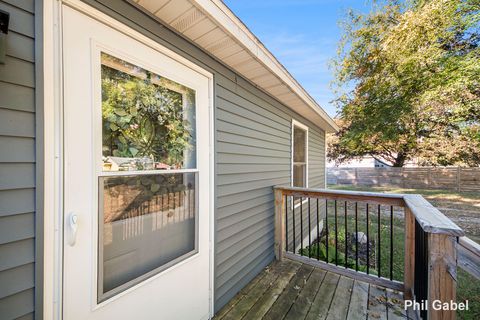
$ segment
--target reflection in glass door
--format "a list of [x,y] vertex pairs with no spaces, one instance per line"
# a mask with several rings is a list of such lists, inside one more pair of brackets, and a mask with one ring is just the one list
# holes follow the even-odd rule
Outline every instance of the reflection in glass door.
[[106,53],[101,53],[102,112],[102,168],[98,177],[99,193],[99,231],[98,302],[103,301],[198,252],[198,177],[196,148],[195,91],[152,72]]

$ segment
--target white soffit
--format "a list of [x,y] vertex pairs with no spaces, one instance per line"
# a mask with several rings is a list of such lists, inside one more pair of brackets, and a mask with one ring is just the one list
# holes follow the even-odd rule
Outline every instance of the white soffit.
[[265,47],[232,12],[221,0],[132,0],[141,8],[159,19],[177,32],[189,39],[203,49],[290,108],[316,124],[328,132],[335,132],[339,129],[331,117],[322,109],[306,91]]

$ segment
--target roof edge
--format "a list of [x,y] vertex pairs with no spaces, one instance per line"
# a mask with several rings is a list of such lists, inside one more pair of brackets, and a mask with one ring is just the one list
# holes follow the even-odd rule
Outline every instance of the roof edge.
[[218,25],[234,38],[260,62],[274,74],[298,96],[302,101],[322,118],[327,126],[325,129],[328,132],[338,132],[339,128],[332,118],[326,112],[311,96],[288,71],[278,60],[248,28],[221,0],[190,0],[197,4],[207,14],[213,19],[218,22]]

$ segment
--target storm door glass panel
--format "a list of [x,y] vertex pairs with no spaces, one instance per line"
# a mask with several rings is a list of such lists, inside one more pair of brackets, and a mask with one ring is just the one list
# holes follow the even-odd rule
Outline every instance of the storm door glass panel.
[[293,130],[294,130],[293,135],[293,173],[292,171],[293,179],[293,186],[298,187],[306,187],[306,170],[307,166],[306,139],[307,136],[306,131],[294,125]]
[[102,150],[104,171],[126,171],[149,170],[180,169],[185,168],[190,169],[196,167],[195,91],[175,82],[149,71],[102,52],[101,60],[102,88],[102,118],[103,146]]
[[98,301],[103,301],[198,252],[198,172],[196,166],[195,113],[195,91],[130,63],[103,53],[102,57],[102,157],[102,169],[98,179],[99,190]]

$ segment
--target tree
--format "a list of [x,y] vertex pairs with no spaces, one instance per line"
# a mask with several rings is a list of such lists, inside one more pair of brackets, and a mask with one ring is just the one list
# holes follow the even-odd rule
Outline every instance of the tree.
[[382,2],[375,2],[374,9],[371,13],[361,14],[350,12],[344,24],[344,34],[340,44],[338,57],[334,62],[337,88],[340,132],[330,139],[329,158],[338,162],[348,161],[353,158],[368,155],[396,166],[403,166],[406,161],[417,158],[421,164],[436,165],[480,165],[480,0],[433,0],[402,2],[393,0]]

